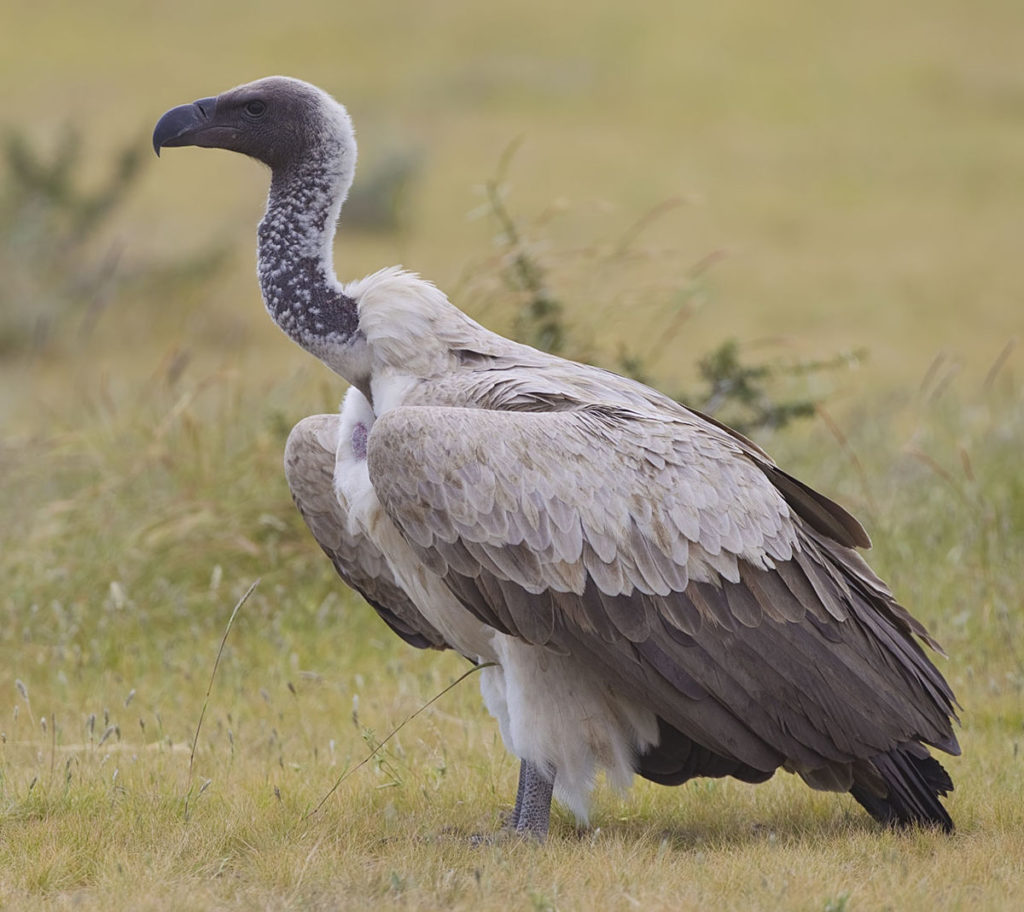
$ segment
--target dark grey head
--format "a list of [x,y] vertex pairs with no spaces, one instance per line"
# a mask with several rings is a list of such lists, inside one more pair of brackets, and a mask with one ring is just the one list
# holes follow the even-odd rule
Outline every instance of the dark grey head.
[[313,157],[323,157],[327,151],[355,161],[355,143],[351,122],[344,108],[325,92],[309,83],[287,77],[273,76],[233,88],[219,95],[172,108],[161,117],[154,130],[153,145],[157,155],[164,147],[191,146],[227,149],[253,157],[276,169]]

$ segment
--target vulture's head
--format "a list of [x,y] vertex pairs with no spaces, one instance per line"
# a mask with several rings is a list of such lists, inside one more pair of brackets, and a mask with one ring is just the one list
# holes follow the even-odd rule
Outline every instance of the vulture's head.
[[300,80],[279,76],[272,76],[233,88],[215,97],[206,98],[170,109],[159,120],[153,133],[153,145],[157,155],[164,147],[193,146],[225,149],[242,153],[262,161],[274,169],[283,168],[294,162],[323,157],[332,153],[349,153],[354,159],[355,143],[351,122],[343,106],[321,89]]

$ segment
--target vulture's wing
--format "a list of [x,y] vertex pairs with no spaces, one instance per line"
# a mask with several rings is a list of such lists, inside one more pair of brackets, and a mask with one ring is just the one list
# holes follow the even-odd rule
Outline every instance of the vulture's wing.
[[423,617],[396,580],[385,558],[367,537],[350,530],[347,520],[348,508],[334,484],[337,443],[338,415],[319,415],[306,418],[295,427],[289,437],[285,452],[285,472],[296,506],[319,545],[332,561],[340,577],[372,606],[393,631],[409,644],[419,648],[447,648],[444,639]]
[[696,420],[663,419],[605,407],[545,413],[418,407],[395,409],[378,419],[369,437],[369,475],[383,507],[418,553],[470,610],[495,627],[536,644],[550,643],[593,662],[614,683],[698,743],[764,771],[786,763],[802,772],[828,768],[919,740],[954,751],[952,693],[913,637],[924,632],[853,550],[825,534],[832,527],[846,540],[856,538],[849,514],[755,458],[739,442]]

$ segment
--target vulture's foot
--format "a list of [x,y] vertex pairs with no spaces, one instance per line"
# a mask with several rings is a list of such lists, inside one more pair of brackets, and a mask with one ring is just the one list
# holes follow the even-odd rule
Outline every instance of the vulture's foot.
[[531,762],[523,760],[521,762],[515,807],[505,823],[507,830],[513,831],[522,836],[531,837],[542,842],[548,835],[554,776],[548,774]]

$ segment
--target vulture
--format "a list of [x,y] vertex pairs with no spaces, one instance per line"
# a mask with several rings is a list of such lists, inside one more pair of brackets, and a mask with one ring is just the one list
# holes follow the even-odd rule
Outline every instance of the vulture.
[[289,488],[305,522],[345,583],[360,593],[394,632],[413,647],[454,650],[482,669],[481,692],[508,749],[520,762],[518,789],[508,828],[542,840],[547,835],[553,795],[585,825],[596,774],[625,789],[636,775],[666,786],[697,777],[728,777],[759,784],[783,767],[816,789],[850,793],[872,817],[886,824],[954,828],[941,800],[953,783],[928,747],[958,755],[955,696],[920,644],[942,651],[859,554],[871,541],[849,512],[787,473],[750,439],[640,383],[507,340],[470,319],[429,281],[395,267],[343,284],[334,273],[332,247],[339,214],[354,176],[356,144],[349,114],[329,94],[303,81],[275,75],[166,111],[154,128],[153,149],[196,145],[240,152],[270,166],[269,200],[258,230],[258,277],[266,307],[279,329],[349,383],[339,414],[307,417],[289,434],[284,459]]

